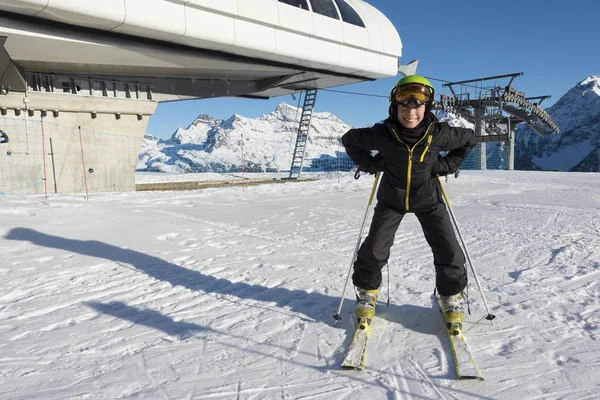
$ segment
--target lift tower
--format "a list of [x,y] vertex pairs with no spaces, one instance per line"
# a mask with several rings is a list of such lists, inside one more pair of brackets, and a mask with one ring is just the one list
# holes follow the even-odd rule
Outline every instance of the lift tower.
[[[436,109],[452,112],[474,124],[477,137],[480,145],[475,156],[475,166],[479,169],[486,169],[486,142],[500,141],[509,143],[509,170],[514,169],[514,125],[526,122],[536,132],[541,135],[559,133],[559,128],[546,111],[540,106],[542,101],[551,96],[525,97],[525,93],[518,91],[512,87],[513,81],[524,73],[513,73],[509,74],[447,83],[442,87],[448,87],[453,95],[442,94],[440,100],[436,105]],[[498,80],[511,78],[505,86],[497,84]],[[461,85],[461,92],[457,93],[455,89],[457,85]],[[493,85],[485,85],[488,81],[495,81]]]

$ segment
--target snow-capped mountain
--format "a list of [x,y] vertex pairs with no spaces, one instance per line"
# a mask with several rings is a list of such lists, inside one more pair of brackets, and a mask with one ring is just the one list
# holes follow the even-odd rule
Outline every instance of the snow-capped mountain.
[[595,172],[600,172],[600,75],[591,76],[579,83],[565,94],[551,107],[547,111],[560,128],[560,133],[541,137],[525,124],[517,125],[515,132],[515,168],[525,170],[549,170]]
[[[263,172],[289,171],[301,110],[282,102],[272,113],[252,119],[236,114],[226,120],[216,119],[207,115],[200,115],[185,129],[180,128],[166,141],[149,135],[145,136],[137,166],[137,171],[172,172],[229,172],[240,171],[243,164],[246,171]],[[578,84],[564,95],[547,111],[561,129],[560,133],[542,137],[525,124],[518,125],[515,130],[515,169],[526,170],[600,171],[600,76],[591,76]],[[329,112],[313,113],[303,166],[305,171],[335,170],[341,166],[342,171],[354,168],[338,139],[352,127]],[[507,169],[508,145],[504,143],[486,143],[488,169]],[[450,113],[438,113],[440,120],[455,126],[474,128],[471,123]],[[463,164],[463,169],[473,169],[474,163],[471,155]]]
[[[137,171],[174,172],[216,172],[239,171],[243,162],[246,171],[265,172],[289,170],[293,153],[298,124],[302,110],[281,102],[272,113],[252,119],[236,114],[226,120],[216,119],[206,115],[201,115],[186,129],[179,128],[169,140],[161,140],[149,135],[145,136],[137,166]],[[310,132],[303,165],[305,170],[318,170],[329,169],[328,164],[338,164],[338,153],[347,158],[339,140],[351,127],[329,112],[313,113]]]
[[[166,141],[150,135],[145,136],[137,166],[137,171],[170,172],[229,172],[240,171],[243,157],[245,171],[270,172],[289,170],[293,153],[299,118],[302,110],[282,102],[273,112],[255,119],[248,118],[235,114],[227,120],[220,120],[204,114],[200,115],[186,129],[180,128]],[[341,146],[339,138],[352,127],[329,112],[313,113],[303,167],[303,171],[349,170],[355,167]],[[472,123],[450,113],[446,114],[438,114],[441,120],[453,126],[473,128]],[[488,152],[493,148],[489,145]]]

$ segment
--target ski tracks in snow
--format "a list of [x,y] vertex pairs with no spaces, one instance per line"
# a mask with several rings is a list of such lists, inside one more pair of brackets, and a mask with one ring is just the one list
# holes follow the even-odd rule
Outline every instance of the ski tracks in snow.
[[[457,217],[493,312],[498,316],[493,326],[483,319],[484,307],[471,278],[471,314],[465,323],[468,342],[485,375],[486,382],[457,381],[440,315],[429,303],[434,281],[431,255],[416,220],[407,216],[398,233],[390,260],[391,306],[380,303],[369,345],[367,367],[362,373],[337,370],[351,331],[352,296],[348,291],[341,326],[332,326],[370,187],[369,181],[344,185],[305,184],[300,192],[284,185],[281,194],[257,186],[240,198],[224,189],[172,198],[134,196],[132,201],[120,202],[109,196],[72,208],[69,200],[59,200],[54,208],[29,202],[23,209],[5,214],[5,240],[0,243],[5,262],[0,267],[0,398],[21,399],[83,398],[98,399],[416,399],[592,399],[597,394],[595,384],[600,367],[599,305],[600,215],[588,192],[569,191],[566,205],[557,189],[531,181],[526,184],[499,176],[492,192],[478,187],[491,184],[474,173],[447,185]],[[380,301],[385,302],[388,282],[385,278]]]

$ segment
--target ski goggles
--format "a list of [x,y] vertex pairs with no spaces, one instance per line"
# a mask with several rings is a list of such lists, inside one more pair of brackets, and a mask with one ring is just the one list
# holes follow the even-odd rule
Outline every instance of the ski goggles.
[[411,103],[417,102],[418,106],[425,104],[432,100],[431,97],[431,90],[426,86],[416,83],[399,86],[393,89],[392,94],[392,101],[397,103],[401,105],[406,105],[407,107]]
[[404,108],[417,108],[423,105],[429,104],[428,103],[428,101],[424,102],[418,100],[412,97],[402,101],[397,101],[393,102]]

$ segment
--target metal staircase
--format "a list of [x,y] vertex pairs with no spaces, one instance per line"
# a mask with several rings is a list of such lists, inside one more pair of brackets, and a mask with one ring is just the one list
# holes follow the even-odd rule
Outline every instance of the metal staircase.
[[290,169],[289,179],[298,179],[302,171],[303,160],[308,139],[312,115],[316,101],[317,89],[310,89],[305,91],[304,92],[304,101],[298,129],[296,142],[292,158]]

